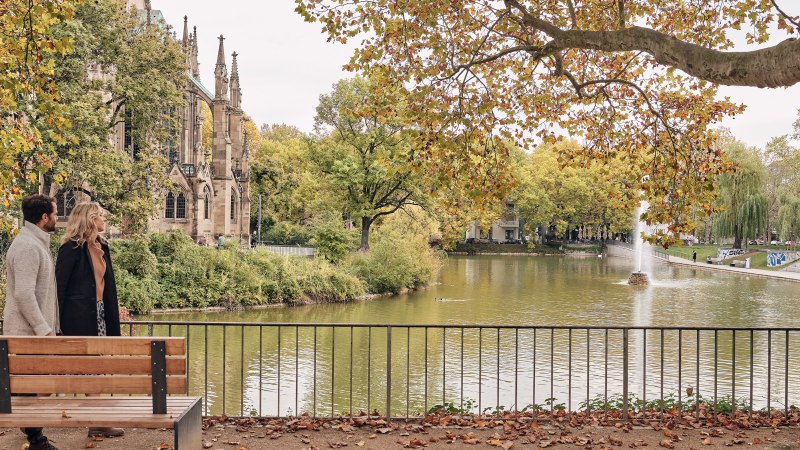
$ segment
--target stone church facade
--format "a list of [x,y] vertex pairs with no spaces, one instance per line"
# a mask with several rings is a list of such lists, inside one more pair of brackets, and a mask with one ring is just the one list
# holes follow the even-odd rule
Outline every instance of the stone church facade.
[[[232,54],[230,74],[227,68],[223,36],[219,36],[219,45],[214,73],[214,91],[209,90],[200,80],[196,26],[190,34],[188,21],[185,16],[181,42],[185,55],[187,81],[184,94],[185,105],[178,113],[181,126],[177,145],[168,151],[169,176],[174,188],[162,195],[159,215],[150,219],[148,225],[149,231],[162,232],[180,230],[198,240],[211,243],[218,234],[241,240],[249,236],[250,213],[249,162],[250,151],[249,141],[243,126],[245,118],[241,106],[242,95],[240,86],[236,52]],[[75,202],[83,200],[80,192],[67,190],[55,192],[59,209],[59,224],[63,226]],[[129,6],[136,7],[150,23],[165,23],[160,11],[152,10],[148,0],[128,0]],[[202,130],[204,119],[203,102],[210,108],[213,125],[213,137],[210,149],[203,145]],[[133,151],[123,123],[114,130],[113,144],[117,149]]]

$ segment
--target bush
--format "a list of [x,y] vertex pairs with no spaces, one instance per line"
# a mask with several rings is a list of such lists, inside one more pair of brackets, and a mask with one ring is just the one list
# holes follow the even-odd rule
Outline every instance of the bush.
[[115,270],[126,270],[130,275],[140,278],[151,278],[157,274],[158,270],[157,265],[158,261],[155,255],[150,251],[148,238],[144,236],[141,236],[126,240],[115,240],[109,241],[111,257]]
[[428,243],[428,237],[423,230],[418,229],[406,219],[399,218],[394,221],[390,221],[374,233],[369,252],[353,254],[347,262],[353,273],[366,282],[369,293],[397,293],[404,288],[417,288],[429,284],[441,266],[441,254],[433,250]]
[[157,257],[159,262],[171,262],[179,251],[188,247],[196,246],[191,238],[183,232],[177,231],[165,233],[154,233],[149,235],[149,247],[151,252]]
[[312,244],[316,246],[316,255],[321,257],[333,263],[337,263],[344,259],[347,254],[355,248],[355,239],[358,237],[350,230],[346,229],[343,225],[341,217],[337,214],[319,219],[314,223]]
[[263,232],[262,241],[266,243],[270,243],[282,245],[300,245],[308,243],[311,238],[308,227],[298,224],[290,222],[278,222]]
[[[282,257],[261,248],[249,252],[227,247],[221,249],[199,246],[183,233],[152,234],[145,237],[112,241],[112,255],[114,259],[120,304],[135,313],[146,313],[155,308],[182,308],[216,306],[259,305],[272,303],[341,302],[353,300],[367,292],[382,293],[423,286],[431,281],[440,265],[439,255],[429,248],[426,235],[407,223],[390,223],[374,233],[372,250],[367,254],[356,253],[337,266],[324,258]],[[409,229],[415,232],[408,236]]]
[[154,307],[160,295],[160,286],[156,280],[151,278],[138,278],[132,275],[123,269],[115,270],[115,276],[117,287],[119,304],[134,313],[141,314],[149,313]]

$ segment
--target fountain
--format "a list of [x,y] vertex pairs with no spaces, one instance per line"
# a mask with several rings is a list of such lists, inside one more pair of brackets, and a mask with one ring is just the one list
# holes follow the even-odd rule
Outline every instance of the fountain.
[[634,223],[633,242],[634,270],[628,280],[628,284],[633,285],[647,285],[650,283],[648,273],[652,273],[651,266],[652,259],[650,256],[650,244],[642,239],[642,231],[645,230],[646,224],[641,221],[641,214],[649,208],[649,203],[642,201],[636,211],[634,218]]

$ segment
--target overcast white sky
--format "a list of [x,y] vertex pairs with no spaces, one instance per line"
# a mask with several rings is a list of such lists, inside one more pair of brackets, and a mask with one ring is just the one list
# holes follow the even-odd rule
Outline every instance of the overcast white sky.
[[[167,20],[181,37],[184,15],[188,15],[190,28],[197,25],[199,40],[199,59],[202,82],[213,91],[213,73],[218,46],[217,36],[224,34],[225,40],[226,61],[230,72],[231,52],[237,51],[244,111],[258,124],[283,123],[293,125],[306,132],[311,131],[319,95],[330,91],[333,84],[338,80],[352,75],[341,69],[348,60],[353,47],[327,43],[318,24],[305,23],[294,11],[295,5],[293,0],[230,0],[226,2],[202,0],[152,0],[153,8],[161,10]],[[800,106],[800,84],[790,88],[769,90],[755,88],[723,87],[720,94],[729,96],[735,101],[748,105],[746,112],[722,123],[733,130],[734,135],[751,145],[762,146],[772,137],[789,133]]]

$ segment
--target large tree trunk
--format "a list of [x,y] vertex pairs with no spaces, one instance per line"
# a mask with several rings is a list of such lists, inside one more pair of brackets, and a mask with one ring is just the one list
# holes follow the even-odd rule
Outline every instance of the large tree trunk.
[[52,188],[53,180],[52,173],[49,169],[43,173],[43,180],[41,188],[41,193],[45,195],[49,195]]
[[361,236],[361,244],[359,250],[366,253],[369,249],[369,233],[370,227],[372,223],[372,218],[364,216],[366,217],[362,217]]
[[741,249],[742,247],[742,242],[743,238],[742,234],[741,227],[737,226],[735,228],[734,237],[734,241],[733,248],[736,249]]

